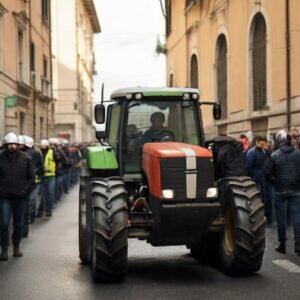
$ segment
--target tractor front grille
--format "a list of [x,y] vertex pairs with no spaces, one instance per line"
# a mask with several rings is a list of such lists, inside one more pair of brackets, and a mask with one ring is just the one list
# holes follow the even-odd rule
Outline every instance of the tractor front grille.
[[[179,157],[181,158],[161,158],[160,163],[161,182],[161,186],[162,190],[174,190],[175,198],[173,199],[179,201],[189,199],[191,194],[194,195],[193,200],[202,201],[206,201],[206,193],[208,188],[214,186],[214,177],[213,164],[211,158],[201,157],[196,157],[196,169],[187,169],[187,163],[186,158]],[[191,189],[195,189],[195,191],[191,191]]]

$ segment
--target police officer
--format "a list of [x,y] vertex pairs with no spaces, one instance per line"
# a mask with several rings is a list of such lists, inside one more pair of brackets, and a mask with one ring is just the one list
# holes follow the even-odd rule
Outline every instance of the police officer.
[[4,151],[0,153],[0,199],[1,231],[1,245],[2,251],[0,255],[0,260],[3,261],[8,260],[9,232],[9,227],[11,215],[13,213],[13,233],[12,237],[13,247],[13,253],[14,257],[19,257],[23,256],[19,246],[22,238],[24,212],[27,204],[28,198],[34,183],[34,173],[30,158],[18,149],[19,142],[16,134],[10,131],[4,138],[2,142],[4,146]]

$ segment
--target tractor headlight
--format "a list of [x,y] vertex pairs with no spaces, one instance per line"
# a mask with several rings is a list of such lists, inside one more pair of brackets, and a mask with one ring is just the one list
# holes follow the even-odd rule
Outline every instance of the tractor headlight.
[[183,100],[190,100],[190,94],[188,93],[184,93],[183,96]]
[[130,94],[126,94],[126,99],[130,100],[132,98],[132,94],[128,93]]
[[139,100],[142,99],[142,94],[141,93],[137,93],[135,96],[135,99]]
[[198,98],[198,94],[197,93],[193,93],[192,95],[192,99],[197,100]]
[[174,197],[174,190],[162,190],[162,194],[163,198],[168,199],[173,199]]
[[215,187],[211,187],[213,188],[208,188],[207,190],[206,197],[210,199],[216,199],[218,196],[218,189]]

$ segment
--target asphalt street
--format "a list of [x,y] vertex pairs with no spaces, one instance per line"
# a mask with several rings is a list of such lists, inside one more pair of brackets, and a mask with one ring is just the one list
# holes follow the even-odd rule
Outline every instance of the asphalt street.
[[267,246],[263,266],[260,272],[252,276],[237,278],[227,276],[218,270],[206,265],[202,265],[192,258],[185,246],[175,247],[153,247],[142,241],[134,240],[129,240],[129,266],[128,275],[124,282],[111,284],[95,284],[92,279],[89,266],[81,265],[78,256],[78,186],[72,189],[57,206],[52,217],[39,219],[35,224],[31,225],[29,237],[22,242],[23,258],[12,258],[12,248],[9,249],[9,262],[0,262],[0,300],[30,300],[105,299],[244,299],[300,299],[300,259],[293,251],[292,235],[289,229],[288,254],[284,255],[275,252],[276,234],[275,228],[267,228]]

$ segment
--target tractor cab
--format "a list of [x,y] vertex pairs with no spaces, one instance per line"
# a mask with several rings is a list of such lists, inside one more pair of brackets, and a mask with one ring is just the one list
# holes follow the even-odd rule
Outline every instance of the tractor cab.
[[133,88],[131,89],[124,89],[115,91],[112,95],[110,105],[106,106],[106,111],[104,106],[95,107],[95,116],[100,112],[98,119],[100,123],[106,124],[105,129],[105,133],[101,132],[101,136],[106,138],[117,156],[120,168],[121,175],[127,178],[135,178],[129,174],[137,174],[141,173],[141,153],[142,147],[145,143],[158,142],[179,142],[194,145],[204,146],[204,137],[202,123],[201,112],[199,108],[199,92],[197,89],[151,88]]

